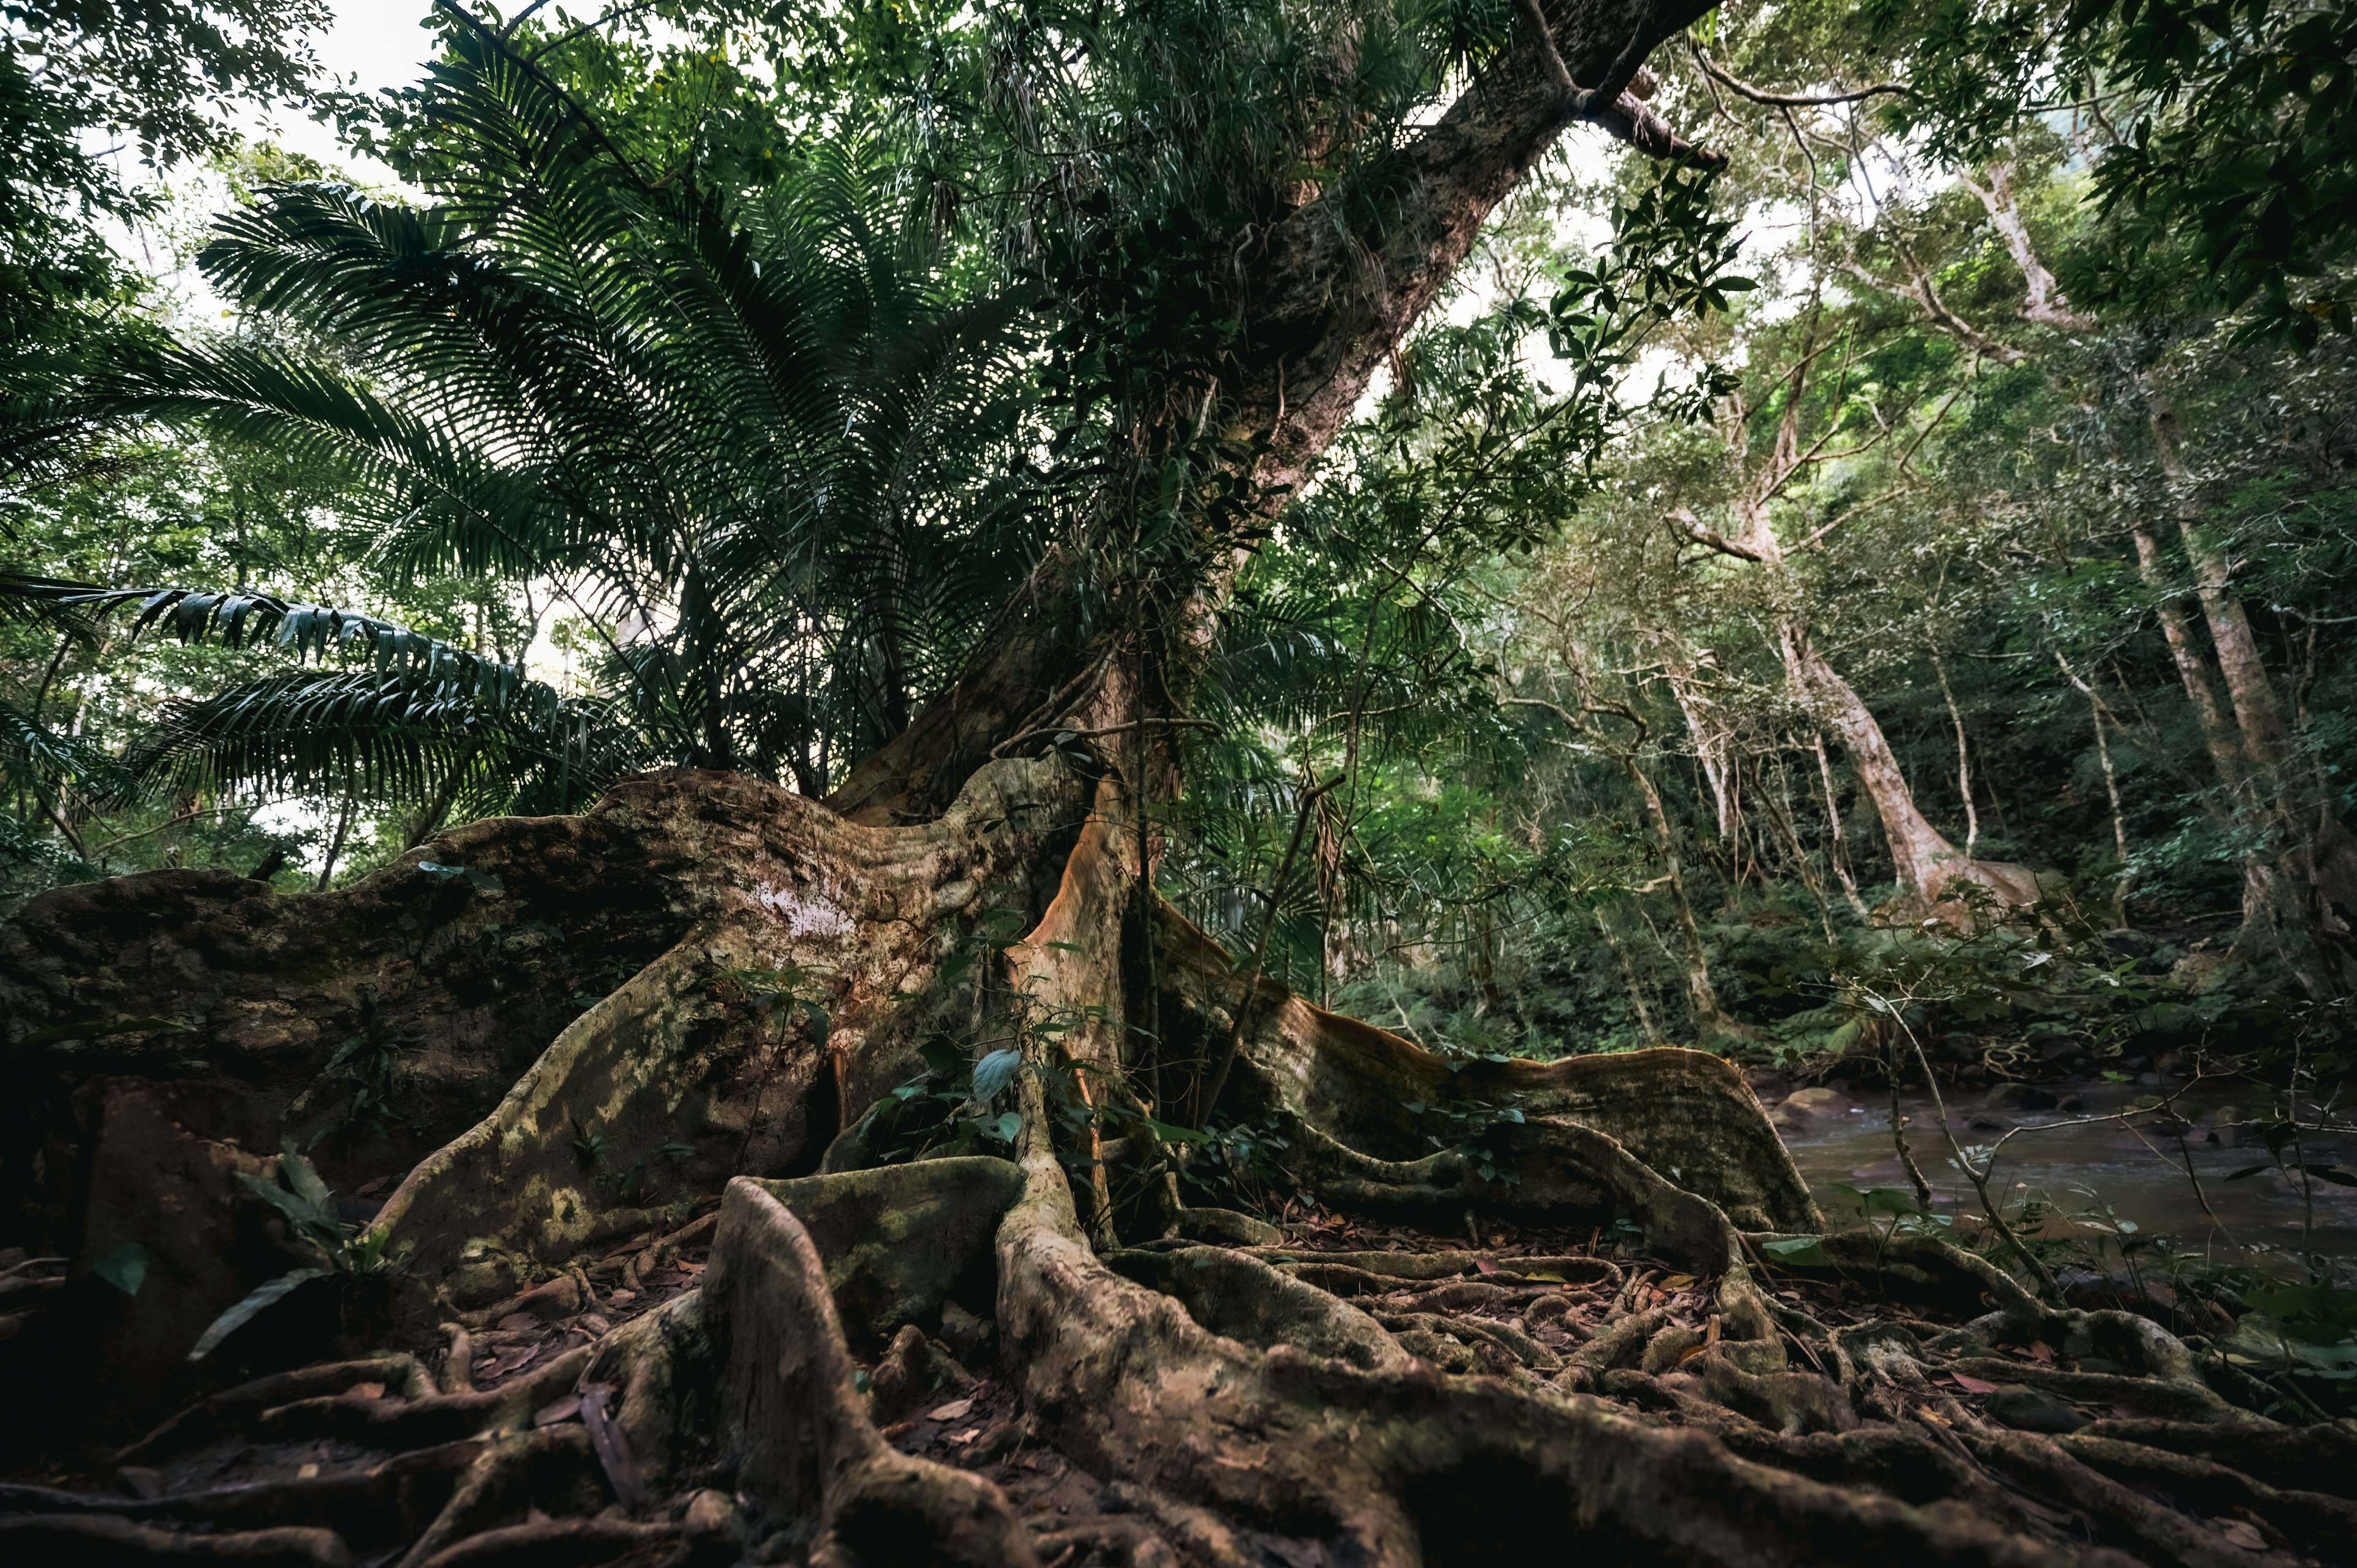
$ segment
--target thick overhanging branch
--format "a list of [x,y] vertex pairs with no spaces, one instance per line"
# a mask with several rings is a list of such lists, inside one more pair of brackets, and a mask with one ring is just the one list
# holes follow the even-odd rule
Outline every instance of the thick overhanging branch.
[[1577,83],[1555,43],[1553,32],[1537,0],[1523,0],[1523,10],[1543,68],[1559,95],[1564,118],[1594,124],[1650,156],[1717,168],[1727,162],[1725,155],[1697,147],[1678,135],[1643,100],[1652,95],[1652,79],[1641,64],[1653,41],[1641,30],[1611,63],[1595,89],[1583,89]]

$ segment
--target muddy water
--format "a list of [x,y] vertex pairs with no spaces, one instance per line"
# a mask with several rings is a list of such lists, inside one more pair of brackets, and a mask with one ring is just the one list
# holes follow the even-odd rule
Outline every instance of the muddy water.
[[[2142,1236],[2168,1236],[2190,1251],[2225,1261],[2239,1248],[2297,1251],[2307,1225],[2318,1251],[2357,1257],[2357,1189],[2313,1179],[2312,1218],[2297,1176],[2274,1170],[2230,1183],[2226,1176],[2267,1160],[2267,1152],[2234,1122],[2268,1104],[2263,1090],[2199,1084],[2174,1103],[2194,1124],[2182,1137],[2155,1128],[2139,1134],[2117,1122],[2068,1125],[2122,1109],[2149,1089],[2093,1083],[2072,1088],[2086,1101],[2083,1111],[1989,1110],[1976,1093],[1948,1101],[1949,1122],[1966,1147],[1994,1144],[2007,1126],[2023,1128],[2004,1146],[1991,1187],[2008,1207],[2033,1196],[2055,1207],[2046,1232],[2095,1243],[2101,1226],[2129,1220]],[[1891,1140],[1888,1093],[1862,1090],[1814,1114],[1777,1113],[1780,1132],[1831,1221],[1856,1219],[1855,1200],[1833,1188],[1835,1182],[1859,1187],[1909,1188]],[[1976,1198],[1957,1170],[1929,1094],[1902,1096],[1908,1142],[1942,1211],[1956,1214],[1961,1227],[1977,1211]],[[2310,1136],[2304,1141],[2309,1165],[2357,1170],[2357,1138]],[[2188,1153],[2215,1219],[2205,1213],[2182,1163]]]

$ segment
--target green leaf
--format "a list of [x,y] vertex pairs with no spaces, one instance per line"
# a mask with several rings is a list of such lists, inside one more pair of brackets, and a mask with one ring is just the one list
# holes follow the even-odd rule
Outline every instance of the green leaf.
[[1010,1111],[1000,1114],[989,1126],[990,1132],[1000,1140],[1011,1144],[1015,1143],[1022,1128],[1023,1119],[1019,1112]]
[[974,1067],[972,1082],[972,1097],[978,1103],[985,1103],[1005,1089],[1013,1079],[1021,1061],[1020,1052],[1013,1048],[1003,1048],[985,1055]]
[[831,1015],[823,1006],[815,1001],[805,998],[798,999],[811,1025],[814,1044],[817,1048],[823,1050],[827,1045],[831,1026]]
[[954,1079],[966,1066],[966,1054],[954,1042],[941,1035],[933,1035],[920,1046],[920,1054],[932,1076],[946,1079]]
[[504,896],[504,886],[496,876],[474,868],[422,861],[417,864],[417,870],[429,875],[446,878],[462,878],[475,887],[496,896]]
[[1176,1126],[1147,1116],[1141,1119],[1149,1131],[1160,1141],[1167,1144],[1199,1144],[1211,1142],[1210,1135],[1202,1131]]
[[113,1248],[93,1266],[92,1273],[129,1296],[135,1296],[144,1282],[148,1266],[155,1259],[147,1248],[138,1242],[124,1242]]
[[342,1242],[341,1228],[331,1205],[323,1207],[311,1203],[277,1184],[242,1172],[237,1175],[242,1185],[280,1211],[302,1233],[332,1253]]
[[282,1176],[287,1187],[315,1212],[334,1218],[334,1211],[330,1192],[312,1164],[305,1157],[291,1136],[282,1140]]
[[186,1359],[191,1361],[201,1359],[234,1331],[266,1308],[311,1280],[327,1276],[330,1271],[321,1268],[304,1268],[292,1271],[256,1288],[217,1317],[204,1332]]
[[1761,1251],[1779,1261],[1796,1266],[1810,1267],[1831,1267],[1831,1261],[1824,1251],[1821,1238],[1811,1236],[1784,1238],[1761,1243]]

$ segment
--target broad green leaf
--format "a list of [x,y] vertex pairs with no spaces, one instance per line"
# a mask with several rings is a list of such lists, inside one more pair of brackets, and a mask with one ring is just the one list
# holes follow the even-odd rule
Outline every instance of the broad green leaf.
[[985,1103],[1005,1089],[1013,1079],[1021,1061],[1020,1052],[1012,1048],[1003,1048],[985,1055],[974,1067],[972,1082],[972,1097],[978,1103]]
[[1205,1143],[1210,1141],[1210,1135],[1204,1132],[1173,1125],[1148,1116],[1142,1119],[1146,1126],[1161,1142],[1170,1144]]
[[137,1242],[124,1242],[113,1249],[92,1267],[92,1273],[129,1296],[135,1296],[142,1286],[149,1265],[155,1260],[148,1249]]
[[310,1280],[328,1276],[328,1270],[318,1268],[302,1268],[288,1273],[256,1288],[217,1317],[201,1336],[187,1357],[191,1361],[201,1359],[240,1326]]

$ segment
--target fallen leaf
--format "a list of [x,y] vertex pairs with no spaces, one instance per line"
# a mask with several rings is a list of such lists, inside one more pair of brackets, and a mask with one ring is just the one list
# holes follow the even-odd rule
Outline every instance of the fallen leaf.
[[1523,1277],[1534,1283],[1568,1283],[1564,1276],[1558,1273],[1544,1272],[1531,1273]]
[[949,1435],[948,1442],[963,1445],[970,1444],[979,1437],[982,1428],[976,1427]]
[[364,1381],[351,1386],[346,1392],[350,1395],[367,1400],[382,1399],[387,1385],[375,1381]]
[[321,1472],[321,1466],[317,1463],[306,1463],[298,1467],[296,1474],[296,1480],[307,1480],[317,1478]]
[[2028,1350],[2030,1358],[2042,1365],[2051,1365],[2055,1359],[2055,1353],[2052,1348],[2042,1340],[2032,1344]]
[[2250,1523],[2237,1520],[2218,1520],[2212,1521],[2213,1528],[2236,1546],[2254,1552],[2266,1551],[2267,1543],[2261,1532]]
[[1961,1374],[1950,1373],[1950,1380],[1960,1389],[1968,1393],[1979,1395],[1996,1391],[2000,1385]]
[[1952,1424],[1944,1415],[1935,1409],[1926,1406],[1915,1407],[1912,1412],[1917,1419],[1945,1427]]
[[1498,1273],[1500,1270],[1499,1265],[1488,1259],[1476,1259],[1473,1265],[1478,1274],[1487,1275]]
[[383,1187],[390,1178],[383,1175],[371,1179],[354,1189],[353,1196],[361,1197],[371,1196]]
[[565,1395],[539,1409],[533,1413],[533,1423],[536,1427],[556,1424],[578,1418],[582,1401],[578,1391]]
[[1662,1282],[1663,1287],[1671,1291],[1683,1290],[1693,1285],[1695,1282],[1695,1276],[1688,1273],[1671,1276]]
[[927,1412],[925,1419],[941,1422],[955,1421],[968,1414],[973,1408],[974,1402],[972,1397],[951,1402]]
[[541,1320],[531,1313],[519,1311],[507,1314],[497,1321],[495,1327],[502,1331],[515,1331],[533,1328],[540,1325]]
[[613,1391],[608,1385],[591,1383],[582,1386],[580,1413],[595,1453],[617,1499],[625,1510],[635,1513],[645,1497],[641,1472],[630,1449],[626,1436],[606,1406]]
[[544,1348],[544,1343],[521,1348],[499,1359],[490,1372],[493,1378],[503,1378],[520,1369],[536,1358]]

